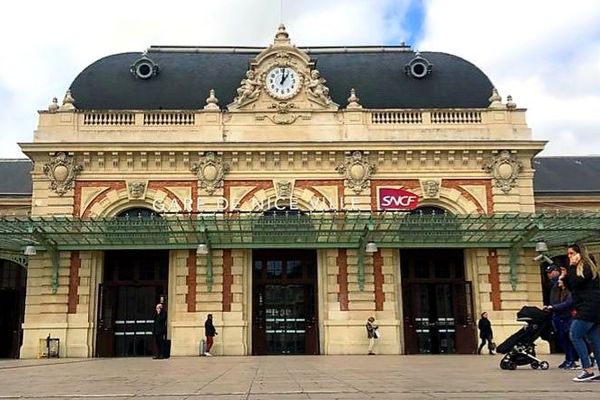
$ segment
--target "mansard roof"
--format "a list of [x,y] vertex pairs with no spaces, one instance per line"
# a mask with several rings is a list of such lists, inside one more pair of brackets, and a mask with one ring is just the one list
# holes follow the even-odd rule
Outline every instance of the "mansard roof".
[[573,195],[600,194],[600,156],[558,156],[556,157],[542,157],[534,158],[532,167],[535,171],[534,180],[534,192],[536,196],[541,195]]
[[0,159],[0,196],[31,196],[32,192],[32,176],[31,178],[32,162],[28,159]]
[[[249,48],[152,47],[145,53],[132,52],[111,55],[96,61],[83,70],[75,79],[70,87],[78,109],[202,109],[210,89],[215,89],[221,109],[233,101],[236,91],[248,68],[250,60],[258,55],[263,49]],[[419,55],[432,64],[432,72],[420,80],[405,74],[405,66],[418,55],[408,46],[385,47],[301,48],[307,52],[326,81],[333,101],[342,106],[346,106],[351,87],[355,89],[364,108],[378,109],[399,108],[487,108],[493,86],[489,78],[475,65],[457,56],[438,52],[423,52]],[[150,79],[137,79],[129,68],[144,55],[158,65],[158,73]]]

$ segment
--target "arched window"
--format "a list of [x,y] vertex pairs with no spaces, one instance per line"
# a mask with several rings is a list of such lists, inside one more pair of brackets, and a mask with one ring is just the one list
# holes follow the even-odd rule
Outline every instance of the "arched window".
[[451,215],[451,213],[447,210],[443,208],[436,206],[422,206],[415,209],[410,212],[411,215]]
[[116,215],[117,218],[145,218],[150,217],[154,218],[155,217],[160,218],[160,215],[152,209],[140,207],[134,207],[136,208],[131,208],[123,211]]

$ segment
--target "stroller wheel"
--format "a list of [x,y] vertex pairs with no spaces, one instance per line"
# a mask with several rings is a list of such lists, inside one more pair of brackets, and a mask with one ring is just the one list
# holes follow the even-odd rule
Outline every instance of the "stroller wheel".
[[508,366],[506,362],[501,362],[500,364],[500,368],[504,370],[508,369]]
[[508,369],[511,370],[516,370],[517,366],[516,363],[515,363],[511,361],[510,360],[507,364]]
[[538,369],[540,366],[541,365],[537,362],[532,362],[531,364],[531,368],[534,369]]
[[549,368],[549,363],[546,361],[542,361],[539,366],[540,366],[541,370],[548,370]]

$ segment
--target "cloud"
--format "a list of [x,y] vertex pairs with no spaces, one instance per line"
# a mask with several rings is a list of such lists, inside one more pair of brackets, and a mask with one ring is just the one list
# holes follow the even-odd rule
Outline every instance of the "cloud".
[[600,115],[597,111],[600,104],[600,8],[597,1],[581,0],[567,4],[562,1],[529,1],[507,0],[493,3],[480,1],[458,0],[453,1],[433,0],[426,4],[426,17],[422,40],[417,47],[424,49],[454,53],[474,63],[484,71],[503,95],[512,94],[519,107],[528,107],[527,118],[535,139],[550,140],[543,155],[588,154],[600,154],[600,135],[593,135],[594,128],[600,130]]
[[[519,106],[528,107],[528,118],[535,139],[550,139],[546,154],[569,154],[600,153],[600,135],[593,135],[594,127],[600,127],[600,12],[596,1],[579,0],[568,4],[554,0],[545,2],[506,0],[502,2],[423,0],[284,0],[282,13],[279,0],[223,0],[215,2],[172,0],[167,7],[163,1],[147,0],[143,3],[108,0],[83,7],[81,1],[65,0],[58,3],[25,0],[11,3],[10,17],[4,16],[0,29],[3,53],[0,69],[0,157],[22,157],[16,142],[31,142],[37,121],[36,109],[45,109],[53,96],[61,98],[75,76],[89,64],[106,55],[128,51],[140,51],[151,45],[192,45],[265,46],[269,44],[282,16],[294,43],[303,46],[382,44],[395,44],[415,37],[420,38],[417,49],[449,52],[465,58],[482,68],[503,95],[512,94]],[[425,20],[422,31],[416,31],[423,16]]]
[[129,51],[141,51],[151,45],[189,45],[266,46],[271,42],[282,14],[293,41],[299,45],[336,45],[381,44],[393,38],[408,36],[401,23],[392,24],[385,19],[390,12],[401,13],[408,7],[410,1],[386,0],[367,1],[361,0],[301,1],[285,0],[280,14],[280,0],[223,0],[216,2],[172,0],[168,4],[155,0],[147,0],[143,3],[109,0],[83,6],[81,1],[65,0],[58,3],[25,0],[11,4],[11,18],[5,16],[0,27],[3,51],[3,61],[0,65],[0,157],[22,157],[16,142],[30,142],[37,122],[36,109],[45,109],[53,96],[61,98],[77,74],[95,60],[110,54]]

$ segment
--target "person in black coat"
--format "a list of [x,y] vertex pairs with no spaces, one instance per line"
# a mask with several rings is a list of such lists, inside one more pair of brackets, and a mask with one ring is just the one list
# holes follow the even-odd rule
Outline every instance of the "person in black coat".
[[213,345],[214,338],[217,334],[216,330],[213,324],[212,315],[213,314],[208,314],[205,323],[206,349],[204,355],[207,356],[213,356],[210,352],[211,349]]
[[481,318],[478,323],[478,328],[480,332],[480,337],[482,341],[478,349],[477,353],[481,354],[482,347],[487,343],[488,350],[490,355],[494,355],[492,343],[493,337],[493,332],[491,326],[491,322],[489,321],[487,312],[483,312],[481,315]]
[[580,382],[600,379],[600,375],[594,374],[586,342],[586,338],[591,345],[596,359],[600,357],[600,280],[598,268],[583,245],[574,244],[568,247],[567,254],[570,266],[559,278],[571,293],[573,304],[573,319],[570,329],[571,340],[580,358],[583,370],[573,381]]
[[165,342],[167,330],[167,316],[166,311],[163,310],[163,304],[160,303],[156,305],[155,312],[153,320],[153,334],[155,347],[154,350],[154,359],[163,359],[165,355]]

